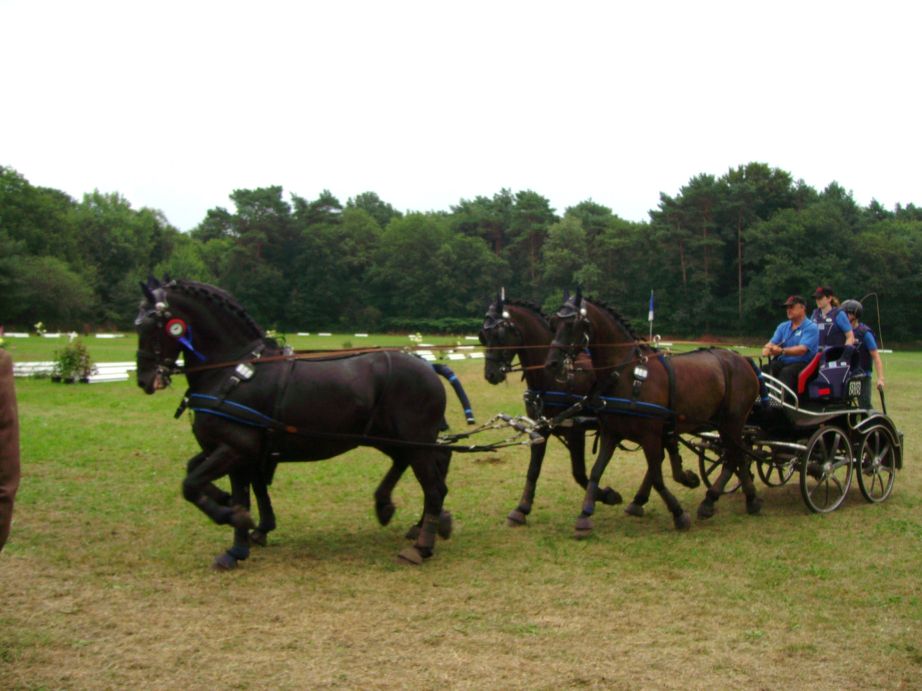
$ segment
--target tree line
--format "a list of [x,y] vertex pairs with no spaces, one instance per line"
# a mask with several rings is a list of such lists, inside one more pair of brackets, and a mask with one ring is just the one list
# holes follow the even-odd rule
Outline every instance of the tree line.
[[808,295],[820,283],[834,286],[841,297],[866,297],[866,310],[876,318],[878,301],[884,337],[901,343],[922,339],[922,316],[915,308],[922,296],[922,210],[911,204],[888,210],[875,201],[863,208],[836,182],[818,192],[787,172],[761,163],[748,163],[717,177],[704,173],[693,178],[674,195],[663,194],[646,222],[630,222],[590,199],[557,213],[539,192],[502,190],[494,195],[463,199],[446,211],[401,212],[371,191],[342,202],[326,190],[311,201],[276,186],[232,191],[232,208],[214,207],[188,234],[176,230],[158,209],[134,209],[121,194],[93,191],[78,201],[57,190],[32,185],[14,169],[0,166],[0,324],[25,329],[39,321],[52,328],[130,328],[139,299],[138,281],[150,274],[213,282],[234,294],[263,326],[283,331],[328,329],[466,331],[476,328],[489,301],[503,285],[508,296],[556,308],[565,290],[582,284],[584,292],[615,307],[645,333],[649,292],[655,291],[656,331],[682,337],[713,335],[765,336],[784,315],[778,306],[788,294]]

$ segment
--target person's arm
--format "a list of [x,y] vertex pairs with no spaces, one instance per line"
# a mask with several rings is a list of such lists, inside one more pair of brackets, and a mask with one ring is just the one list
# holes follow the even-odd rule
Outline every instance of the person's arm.
[[771,339],[763,346],[762,353],[763,356],[770,356],[772,357],[780,355],[782,349],[780,344],[783,340],[782,333],[782,328],[784,323],[781,323],[776,329]]
[[856,346],[856,340],[855,335],[850,323],[847,315],[840,310],[836,315],[835,323],[845,335],[845,346]]
[[877,374],[877,388],[882,389],[884,386],[884,372],[882,360],[878,350],[876,349],[869,351],[874,363],[874,367]]
[[800,356],[805,354],[809,352],[809,348],[802,344],[781,348],[781,355],[790,356]]

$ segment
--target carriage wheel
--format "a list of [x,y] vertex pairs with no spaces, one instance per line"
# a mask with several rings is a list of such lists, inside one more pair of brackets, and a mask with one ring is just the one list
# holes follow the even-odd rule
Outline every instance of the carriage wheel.
[[800,472],[800,487],[803,498],[809,509],[814,512],[826,513],[835,510],[844,500],[850,487],[852,472],[852,455],[850,442],[847,437],[839,428],[829,426],[818,429],[811,438],[802,462]]
[[897,463],[897,457],[894,439],[889,429],[882,425],[872,426],[863,439],[857,461],[855,470],[860,491],[867,501],[874,503],[879,503],[887,499],[891,493],[894,485]]
[[[716,450],[708,449],[698,449],[699,473],[705,486],[710,489],[722,470],[724,454],[722,449],[719,455]],[[722,494],[730,494],[740,489],[741,483],[738,477],[734,476],[726,485]]]
[[763,483],[769,486],[774,487],[785,485],[792,477],[797,467],[797,461],[796,457],[785,454],[781,454],[775,451],[772,451],[763,458],[761,457],[756,463],[758,474]]

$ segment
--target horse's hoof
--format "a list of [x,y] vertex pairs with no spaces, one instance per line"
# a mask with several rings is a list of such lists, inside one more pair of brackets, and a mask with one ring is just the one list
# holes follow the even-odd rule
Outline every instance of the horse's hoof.
[[611,487],[607,487],[601,490],[598,490],[597,498],[605,505],[618,505],[624,502],[621,495]]
[[396,509],[395,505],[391,503],[380,505],[376,505],[376,512],[380,525],[384,526],[388,525],[395,513]]
[[574,537],[577,539],[584,539],[590,536],[593,530],[593,525],[592,521],[589,517],[581,516],[576,521],[574,532]]
[[215,558],[212,565],[213,570],[220,571],[227,571],[235,569],[238,563],[237,559],[226,552],[224,552]]
[[748,514],[752,515],[756,515],[760,513],[763,504],[763,500],[759,497],[756,496],[751,499],[747,499],[746,504],[746,509]]
[[421,565],[424,559],[423,556],[415,546],[411,546],[405,548],[398,553],[397,558],[397,563],[408,565]]
[[700,486],[701,481],[698,475],[692,471],[685,471],[685,479],[684,486],[694,489]]
[[406,532],[405,537],[408,540],[416,540],[419,536],[421,528],[419,524],[413,526]]
[[453,520],[449,511],[442,511],[440,515],[437,532],[440,537],[445,540],[450,539],[453,528]]
[[699,519],[707,519],[711,518],[715,515],[716,511],[714,505],[706,502],[702,502],[698,507],[697,514]]
[[674,516],[674,523],[677,530],[682,531],[689,530],[692,522],[691,517],[688,511],[683,511],[679,514]]
[[641,505],[631,502],[625,509],[625,514],[636,517],[643,517],[645,512],[644,507]]
[[263,547],[267,546],[267,533],[257,528],[250,533],[249,537],[250,543]]
[[257,527],[250,514],[247,510],[239,506],[233,508],[229,523],[235,528],[249,530],[255,529]]
[[521,527],[527,525],[527,515],[517,508],[508,514],[506,524],[509,527]]

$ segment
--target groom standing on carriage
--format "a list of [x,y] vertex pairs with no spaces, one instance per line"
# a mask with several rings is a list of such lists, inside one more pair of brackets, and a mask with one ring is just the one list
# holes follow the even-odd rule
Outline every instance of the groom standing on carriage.
[[762,355],[773,358],[768,367],[769,374],[778,379],[796,393],[798,375],[814,357],[818,349],[819,331],[816,323],[806,318],[806,302],[800,295],[792,295],[781,305],[786,308],[788,319],[778,325],[771,339],[763,346]]

